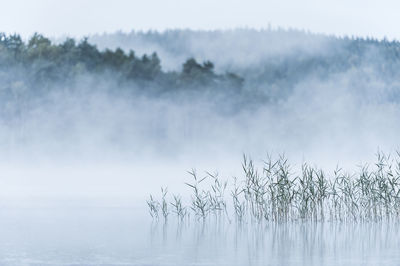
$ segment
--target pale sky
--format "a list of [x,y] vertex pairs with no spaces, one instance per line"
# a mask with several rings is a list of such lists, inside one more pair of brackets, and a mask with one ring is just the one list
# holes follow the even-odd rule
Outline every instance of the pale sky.
[[80,37],[84,35],[106,32],[156,29],[161,30],[172,28],[213,29],[229,29],[239,27],[266,28],[269,23],[274,27],[293,28],[338,35],[373,36],[379,38],[400,39],[400,17],[398,13],[400,9],[400,2],[395,0],[290,0],[185,0],[114,0],[110,1],[100,0],[0,0],[0,31],[7,32],[17,32],[27,37],[35,32],[39,32],[51,37],[66,36]]

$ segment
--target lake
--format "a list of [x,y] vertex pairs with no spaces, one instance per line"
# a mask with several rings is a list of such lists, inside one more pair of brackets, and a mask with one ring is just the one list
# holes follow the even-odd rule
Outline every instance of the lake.
[[328,265],[400,265],[400,237],[399,224],[392,222],[344,223],[336,222],[302,222],[254,224],[250,223],[240,225],[226,220],[217,220],[211,216],[205,223],[192,218],[189,222],[180,223],[172,218],[166,223],[152,220],[144,206],[107,206],[93,205],[83,206],[63,204],[38,206],[3,206],[0,210],[0,265],[7,265],[186,265]]

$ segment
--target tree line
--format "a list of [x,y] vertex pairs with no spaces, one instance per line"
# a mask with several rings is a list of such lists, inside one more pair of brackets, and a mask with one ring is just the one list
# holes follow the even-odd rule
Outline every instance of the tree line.
[[153,87],[168,89],[189,89],[212,88],[219,89],[224,88],[239,89],[243,86],[244,79],[233,73],[217,74],[214,69],[214,64],[209,61],[201,63],[192,58],[187,59],[184,63],[181,71],[162,71],[161,61],[156,52],[149,55],[145,54],[141,56],[136,55],[133,50],[126,52],[119,48],[112,50],[108,49],[99,50],[96,45],[90,43],[87,38],[77,41],[72,38],[68,38],[60,44],[56,44],[41,34],[35,33],[28,41],[24,42],[20,35],[0,33],[0,72],[7,73],[12,69],[16,73],[23,73],[24,83],[32,83],[36,86],[44,86],[50,83],[70,82],[79,77],[88,74],[112,75],[118,82],[135,84],[142,88]]

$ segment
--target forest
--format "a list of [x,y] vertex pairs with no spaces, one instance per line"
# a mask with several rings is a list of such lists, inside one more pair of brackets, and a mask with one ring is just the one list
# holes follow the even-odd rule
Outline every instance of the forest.
[[3,100],[14,102],[22,98],[28,99],[42,97],[60,91],[106,91],[117,94],[121,92],[133,95],[145,95],[153,97],[173,97],[184,94],[195,96],[201,95],[218,102],[228,99],[237,106],[251,105],[256,106],[285,99],[299,86],[318,87],[323,90],[326,84],[346,81],[345,88],[350,91],[361,92],[369,89],[386,98],[398,98],[400,87],[397,80],[400,73],[400,45],[399,41],[379,40],[368,38],[338,37],[292,30],[262,30],[239,29],[231,31],[196,31],[174,30],[163,32],[134,32],[125,34],[119,33],[86,37],[79,40],[68,38],[53,40],[37,33],[25,41],[20,35],[0,33],[0,95]]
[[[36,87],[48,87],[52,84],[63,84],[74,81],[78,78],[87,75],[108,75],[120,83],[130,83],[143,89],[150,88],[159,88],[167,90],[171,88],[178,89],[194,89],[203,87],[233,88],[238,89],[242,88],[243,79],[234,73],[216,74],[214,70],[214,64],[208,60],[200,64],[193,57],[184,61],[181,72],[173,71],[166,72],[162,70],[159,57],[155,51],[150,55],[145,54],[141,56],[136,55],[133,50],[126,52],[119,48],[113,50],[107,49],[100,51],[95,45],[88,42],[88,38],[84,38],[80,41],[70,38],[59,44],[52,43],[50,39],[36,33],[25,43],[18,34],[8,35],[1,33],[0,38],[0,72],[3,79],[10,80],[11,84],[16,81],[22,82],[29,88]],[[10,69],[18,77],[9,77]]]

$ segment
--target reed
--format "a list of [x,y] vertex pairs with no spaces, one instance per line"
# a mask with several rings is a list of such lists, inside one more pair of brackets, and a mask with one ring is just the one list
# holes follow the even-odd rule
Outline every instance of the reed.
[[[195,170],[189,171],[192,181],[185,183],[192,193],[187,206],[180,196],[173,195],[170,204],[173,208],[172,212],[181,220],[193,213],[195,218],[205,220],[209,216],[233,218],[239,222],[247,221],[256,222],[323,221],[379,221],[385,219],[398,219],[400,215],[400,153],[394,157],[378,152],[376,164],[360,166],[357,171],[351,174],[338,167],[331,174],[305,163],[297,175],[284,155],[274,159],[268,155],[261,169],[257,169],[253,161],[244,154],[242,165],[243,175],[241,179],[236,177],[232,178],[230,182],[222,180],[217,173],[206,172],[204,177],[199,177]],[[160,212],[165,221],[169,216],[167,189],[161,188],[162,195],[160,203],[151,196],[147,202],[150,215],[155,219],[159,219]]]

